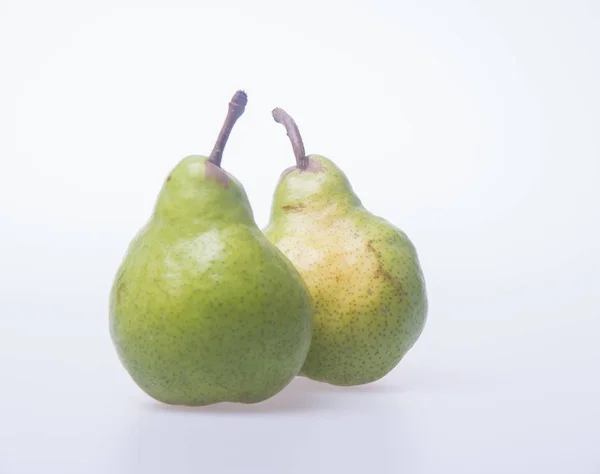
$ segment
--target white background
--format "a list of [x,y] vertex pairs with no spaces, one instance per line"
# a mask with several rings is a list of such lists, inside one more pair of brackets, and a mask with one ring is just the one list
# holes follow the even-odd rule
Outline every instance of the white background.
[[[251,2],[165,1],[40,2],[0,1],[0,473],[112,473],[486,473],[600,473],[600,307],[598,294],[600,270],[600,3],[593,1],[349,1]],[[136,387],[118,361],[108,333],[108,291],[128,242],[149,217],[163,179],[184,155],[210,152],[234,90],[246,89],[250,104],[231,136],[222,165],[244,183],[261,228],[267,221],[272,193],[281,170],[294,162],[284,130],[269,117],[273,106],[285,107],[300,124],[309,153],[322,153],[335,161],[347,174],[366,207],[404,229],[417,246],[428,285],[430,309],[426,330],[415,347],[388,377],[367,387],[339,389],[298,379],[280,395],[258,406],[221,405],[202,409],[177,409],[152,401]]]

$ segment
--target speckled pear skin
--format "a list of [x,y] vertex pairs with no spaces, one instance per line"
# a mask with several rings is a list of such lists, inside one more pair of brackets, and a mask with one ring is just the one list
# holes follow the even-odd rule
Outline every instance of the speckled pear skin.
[[424,328],[427,312],[426,288],[415,247],[404,233],[387,221],[368,212],[354,192],[345,174],[330,159],[317,155],[309,155],[309,166],[305,172],[295,167],[284,171],[274,194],[270,222],[264,234],[283,251],[299,271],[310,291],[315,305],[315,324],[310,351],[300,374],[315,380],[342,386],[365,384],[380,379],[393,369],[417,340]]
[[133,240],[115,278],[110,297],[110,332],[121,361],[135,382],[150,396],[167,404],[204,405],[226,401],[248,403],[260,402],[278,393],[297,375],[306,357],[311,339],[313,308],[309,293],[298,273],[286,257],[264,237],[256,225],[245,191],[238,181],[202,156],[190,156],[180,162],[165,181],[151,219]]

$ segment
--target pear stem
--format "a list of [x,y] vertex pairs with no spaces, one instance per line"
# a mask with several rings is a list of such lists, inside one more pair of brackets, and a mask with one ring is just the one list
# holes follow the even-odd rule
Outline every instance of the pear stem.
[[291,143],[296,159],[297,167],[301,170],[306,170],[309,165],[309,160],[305,153],[305,148],[297,125],[292,117],[284,110],[280,108],[275,108],[272,112],[272,116],[276,122],[284,126]]
[[238,90],[234,95],[229,103],[229,107],[227,115],[213,149],[208,160],[220,168],[224,149],[234,125],[244,112],[247,104],[247,95],[243,90]]

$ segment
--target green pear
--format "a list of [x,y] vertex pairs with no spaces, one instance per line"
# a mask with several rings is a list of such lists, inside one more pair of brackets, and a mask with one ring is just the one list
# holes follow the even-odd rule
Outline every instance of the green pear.
[[246,94],[238,90],[229,105],[229,112],[211,156],[187,156],[166,177],[151,218],[132,242],[115,278],[110,297],[110,332],[120,360],[139,387],[152,397],[165,403],[196,406],[228,401],[246,403],[260,402],[279,392],[298,374],[309,350],[312,328],[313,306],[309,293],[297,271],[285,256],[265,238],[257,226],[244,188],[235,178],[220,168],[223,149],[234,123],[244,111],[247,100]]
[[309,289],[315,305],[315,323],[310,350],[300,374],[312,379],[342,386],[365,384],[380,379],[391,371],[415,343],[423,330],[427,312],[426,286],[415,248],[405,233],[387,221],[367,211],[353,190],[347,177],[331,160],[319,155],[306,155],[298,129],[292,118],[283,109],[274,109],[273,118],[285,126],[294,148],[297,164],[283,172],[274,194],[270,219],[265,234],[295,265]]

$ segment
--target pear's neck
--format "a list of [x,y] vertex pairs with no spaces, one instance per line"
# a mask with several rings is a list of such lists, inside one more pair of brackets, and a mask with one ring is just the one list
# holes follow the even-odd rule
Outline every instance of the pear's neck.
[[302,214],[306,215],[310,214],[314,217],[321,215],[335,215],[342,214],[361,206],[361,202],[354,192],[349,181],[343,172],[328,159],[317,155],[310,155],[309,160],[309,166],[305,171],[297,168],[290,168],[283,173],[273,199],[272,218]]
[[227,228],[240,227],[250,228],[257,227],[253,221],[241,220],[232,220],[222,221],[218,219],[207,219],[200,217],[190,217],[183,219],[173,219],[157,213],[153,217],[149,223],[149,228],[163,235],[171,236],[175,239],[179,239],[188,240],[193,239],[200,235],[216,231],[219,232]]
[[177,229],[178,231],[187,235],[192,235],[201,233],[218,228],[226,227],[234,225],[252,226],[256,226],[252,213],[248,209],[238,208],[229,209],[209,208],[205,207],[202,212],[167,213],[162,209],[156,209],[154,216],[154,220],[162,226]]
[[240,183],[232,176],[214,165],[205,156],[189,156],[182,160],[170,174],[164,183],[155,207],[154,214],[156,219],[161,221],[165,225],[172,226],[180,229],[184,232],[196,233],[207,229],[211,229],[218,225],[231,225],[236,224],[255,225],[254,216],[244,189]]

